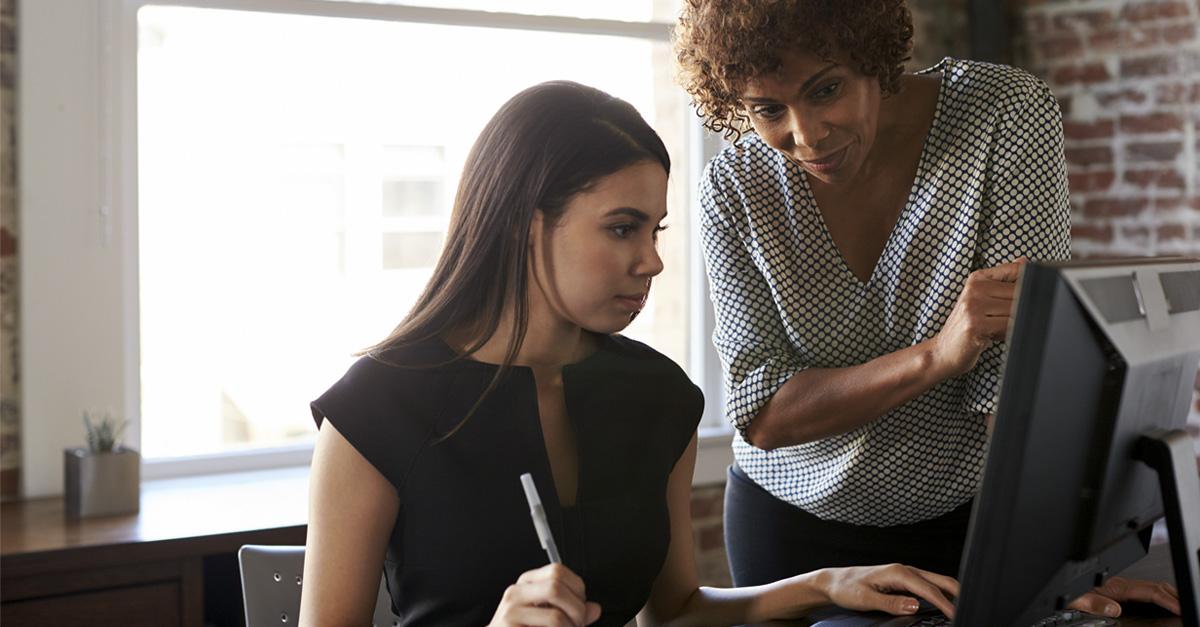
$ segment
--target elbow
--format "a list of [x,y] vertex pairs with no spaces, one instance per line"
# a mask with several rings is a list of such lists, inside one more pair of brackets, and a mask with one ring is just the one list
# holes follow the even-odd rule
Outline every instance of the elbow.
[[772,428],[771,421],[763,416],[761,411],[760,415],[755,417],[750,423],[743,433],[743,438],[746,442],[759,449],[767,451],[771,451],[783,446],[777,429]]
[[755,447],[765,451],[772,451],[784,447],[800,445],[819,440],[823,437],[808,421],[798,420],[779,421],[777,416],[771,414],[764,408],[750,423],[742,434],[745,441]]

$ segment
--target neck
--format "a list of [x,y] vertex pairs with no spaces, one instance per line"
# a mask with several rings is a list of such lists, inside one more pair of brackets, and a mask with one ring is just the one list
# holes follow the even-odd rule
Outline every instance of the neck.
[[888,97],[881,99],[878,124],[871,150],[851,185],[857,187],[874,180],[893,169],[895,165],[895,156],[901,147],[912,141],[918,140],[923,141],[923,135],[919,132],[925,129],[925,121],[921,115],[913,112],[922,112],[921,99],[925,94],[921,93],[917,84],[920,79],[913,74],[905,74],[900,77],[900,91]]
[[[525,335],[512,365],[540,368],[560,368],[566,364],[577,362],[594,350],[596,341],[592,334],[580,327],[554,315],[545,301],[538,298],[531,298]],[[470,357],[475,360],[497,364],[503,363],[514,332],[515,305],[510,302],[504,308],[496,332]],[[460,350],[469,346],[476,338],[452,338],[450,343]]]

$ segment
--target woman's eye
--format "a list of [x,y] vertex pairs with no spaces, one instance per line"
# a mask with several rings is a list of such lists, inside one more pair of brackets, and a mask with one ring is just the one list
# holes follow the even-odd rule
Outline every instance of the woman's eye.
[[831,97],[837,93],[840,86],[840,82],[833,82],[814,93],[815,98],[823,99]]
[[777,105],[765,105],[752,108],[752,112],[757,118],[770,120],[778,117],[782,111],[782,107]]
[[661,225],[655,227],[653,231],[653,237],[654,241],[658,241],[658,234],[667,229],[669,227],[666,225]]
[[621,224],[610,227],[610,231],[620,238],[627,238],[636,228],[632,225],[626,224]]

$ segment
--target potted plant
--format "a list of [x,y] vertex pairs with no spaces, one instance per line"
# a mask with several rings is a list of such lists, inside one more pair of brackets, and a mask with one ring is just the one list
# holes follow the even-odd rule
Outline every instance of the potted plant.
[[120,445],[120,438],[127,421],[114,419],[109,413],[95,422],[85,411],[83,419],[87,432],[87,448],[69,448],[64,451],[64,499],[66,516],[73,518],[121,514],[137,512],[140,504],[140,457],[137,451]]

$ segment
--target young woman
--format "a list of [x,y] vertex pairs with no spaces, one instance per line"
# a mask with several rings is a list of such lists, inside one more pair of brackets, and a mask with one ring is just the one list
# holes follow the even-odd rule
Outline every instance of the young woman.
[[[911,614],[921,596],[950,613],[955,580],[901,565],[820,570],[752,588],[724,590],[698,587],[693,560],[689,494],[703,397],[674,363],[643,344],[615,335],[637,315],[662,264],[655,243],[666,214],[667,153],[660,139],[629,104],[591,88],[565,81],[538,85],[515,96],[489,121],[467,159],[443,253],[423,295],[391,336],[373,348],[311,406],[320,430],[312,466],[310,512],[300,621],[302,625],[367,625],[381,571],[385,573],[394,608],[407,625],[623,625],[637,614],[644,623],[733,624],[797,615],[822,604]],[[564,563],[547,566],[518,477],[532,473]]]
[[[1043,82],[1016,68],[949,58],[926,70],[904,73],[914,30],[904,0],[687,0],[674,35],[681,79],[709,128],[736,141],[711,161],[701,185],[701,231],[716,315],[714,343],[726,366],[727,416],[737,429],[726,495],[726,543],[735,585],[758,585],[804,569],[898,561],[946,574],[957,573],[972,502],[982,475],[988,423],[995,409],[1014,288],[1022,259],[1063,260],[1070,256],[1070,218],[1061,118],[1057,101]],[[1178,612],[1172,588],[1119,581],[1080,600],[1078,608],[1113,615],[1121,599],[1153,600]]]

